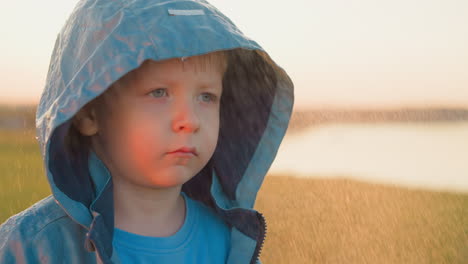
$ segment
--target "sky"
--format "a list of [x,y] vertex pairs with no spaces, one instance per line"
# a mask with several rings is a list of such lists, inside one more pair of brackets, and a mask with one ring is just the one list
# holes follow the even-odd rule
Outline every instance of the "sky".
[[[468,1],[462,0],[305,0],[274,1],[268,0],[213,0],[209,1],[229,17],[245,34],[258,42],[280,66],[286,70],[295,84],[295,108],[343,107],[372,108],[416,106],[421,107],[435,106],[442,107],[452,106],[468,108]],[[0,34],[2,38],[0,45],[0,103],[16,104],[37,103],[45,83],[50,57],[57,34],[78,0],[36,0],[10,1],[0,0],[2,5],[0,12]]]

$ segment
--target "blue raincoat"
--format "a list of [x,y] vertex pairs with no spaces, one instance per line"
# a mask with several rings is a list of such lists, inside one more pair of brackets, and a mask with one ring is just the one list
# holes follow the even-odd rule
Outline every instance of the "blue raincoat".
[[216,150],[207,165],[194,177],[182,186],[182,190],[193,199],[200,201],[213,209],[231,227],[231,245],[227,263],[259,263],[259,256],[266,233],[266,223],[262,214],[253,209],[257,193],[274,158],[288,126],[294,101],[292,82],[285,72],[273,62],[264,50],[255,42],[247,37],[225,16],[204,0],[85,0],[78,3],[57,38],[51,59],[45,88],[38,106],[36,120],[37,134],[48,180],[53,194],[38,202],[26,210],[8,219],[0,228],[0,263],[120,263],[112,244],[114,226],[112,180],[109,173],[103,173],[103,178],[91,178],[88,167],[89,151],[84,150],[72,155],[66,151],[64,139],[71,124],[71,118],[86,104],[101,94],[114,82],[126,73],[136,68],[148,59],[159,60],[188,57],[222,50],[237,51],[229,56],[230,63],[223,82],[224,90],[221,100],[219,137]]

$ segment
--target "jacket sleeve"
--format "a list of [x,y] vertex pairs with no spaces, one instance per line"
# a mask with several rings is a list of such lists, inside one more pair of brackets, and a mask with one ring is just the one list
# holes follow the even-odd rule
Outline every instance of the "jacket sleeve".
[[47,234],[44,234],[33,232],[18,219],[14,216],[13,216],[0,226],[0,263],[5,264],[14,264],[19,263],[23,264],[44,263],[60,263],[64,260],[59,260],[59,256],[60,250],[50,250],[50,241],[45,241],[40,237]]
[[40,263],[40,261],[33,257],[33,253],[31,248],[28,244],[28,240],[22,235],[19,229],[16,225],[15,219],[12,217],[0,226],[0,263],[8,264],[21,263]]
[[39,263],[56,264],[61,264],[63,263],[76,264],[80,263],[93,264],[97,263],[95,252],[89,252],[84,248],[85,234],[80,226],[74,223],[67,217],[58,218],[39,228],[34,221],[25,221],[19,217],[13,216],[6,222],[0,226],[0,264],[35,264]]

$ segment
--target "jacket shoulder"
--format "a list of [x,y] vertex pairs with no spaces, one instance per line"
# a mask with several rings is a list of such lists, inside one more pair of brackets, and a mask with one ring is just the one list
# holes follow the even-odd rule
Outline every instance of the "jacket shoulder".
[[68,217],[64,210],[56,203],[54,197],[51,195],[37,202],[30,207],[6,220],[0,227],[0,241],[3,241],[9,235],[15,235],[26,234],[30,238],[39,232],[48,225],[64,217]]
[[51,195],[39,201],[27,209],[7,219],[0,227],[0,263],[31,263],[32,257],[36,260],[38,260],[37,251],[37,239],[42,230],[53,228],[54,224],[59,222],[68,218],[66,214],[62,209],[55,201],[52,195]]

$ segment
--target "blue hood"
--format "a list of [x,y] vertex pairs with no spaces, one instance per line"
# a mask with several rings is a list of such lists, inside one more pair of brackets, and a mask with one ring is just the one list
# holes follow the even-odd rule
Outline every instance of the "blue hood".
[[274,158],[288,126],[294,101],[292,82],[285,72],[279,67],[257,43],[247,37],[225,16],[205,1],[115,0],[86,0],[80,1],[58,35],[52,55],[45,88],[38,107],[36,119],[37,133],[49,183],[55,200],[74,221],[88,230],[87,236],[105,263],[111,263],[112,256],[113,218],[112,181],[109,173],[99,173],[107,177],[98,179],[92,177],[87,166],[92,153],[84,148],[73,156],[65,149],[65,138],[70,127],[72,117],[86,104],[104,92],[114,82],[149,59],[157,61],[172,58],[188,57],[222,50],[231,51],[228,55],[229,64],[223,84],[224,88],[221,104],[219,139],[213,157],[199,173],[183,186],[182,190],[193,199],[201,201],[216,211],[232,228],[232,251],[239,251],[254,262],[258,256],[265,236],[265,223],[262,215],[253,209],[257,193]]

